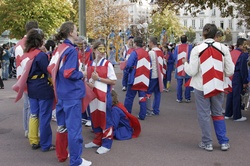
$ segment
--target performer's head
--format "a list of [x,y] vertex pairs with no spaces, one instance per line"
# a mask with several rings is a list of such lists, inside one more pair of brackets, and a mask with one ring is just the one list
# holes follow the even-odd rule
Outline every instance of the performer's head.
[[143,47],[143,39],[140,37],[135,37],[134,40],[134,46],[137,47]]
[[55,38],[58,42],[59,41],[63,39],[69,39],[73,44],[78,38],[77,29],[76,25],[72,22],[70,21],[66,21],[68,22],[64,22],[61,26],[58,32],[55,36]]
[[207,39],[209,38],[214,39],[216,34],[218,30],[215,24],[211,24],[210,23],[206,24],[203,28],[203,36],[206,40]]
[[221,42],[224,35],[222,30],[218,29],[218,31],[216,32],[214,40],[217,42]]
[[244,38],[240,38],[237,40],[236,47],[245,52],[247,49],[247,40]]
[[133,41],[134,37],[133,36],[129,36],[127,39],[127,44],[129,47],[133,47]]
[[98,41],[94,43],[93,46],[93,52],[94,58],[98,58],[99,59],[105,56],[106,51],[106,47],[104,43],[100,41]]
[[30,20],[32,21],[28,21],[25,26],[26,34],[32,29],[34,28],[38,28],[38,22],[34,20]]
[[181,43],[186,43],[187,41],[187,36],[185,35],[183,35],[180,37]]
[[24,52],[28,52],[32,49],[39,49],[43,44],[44,38],[44,34],[42,30],[38,28],[34,28],[32,29],[28,32],[27,37],[25,44],[25,48]]
[[152,37],[154,36],[150,37],[149,38],[148,44],[150,48],[156,47],[157,45],[157,37]]
[[112,106],[118,104],[119,103],[118,98],[118,96],[116,92],[114,91],[116,90],[112,90],[111,92],[112,100]]

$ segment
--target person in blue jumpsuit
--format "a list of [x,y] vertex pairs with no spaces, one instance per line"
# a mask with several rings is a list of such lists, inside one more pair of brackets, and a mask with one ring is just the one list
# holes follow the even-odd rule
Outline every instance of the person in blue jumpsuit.
[[[183,76],[178,76],[177,72],[177,68],[176,66],[176,71],[175,76],[177,80],[177,89],[176,87],[177,93],[177,100],[175,100],[179,103],[181,103],[183,99],[182,95],[183,79],[185,82],[186,83],[190,78],[191,77],[186,74]],[[185,87],[185,98],[187,103],[189,103],[191,98],[191,93],[192,87]],[[177,47],[176,45],[173,55],[174,56],[176,63],[178,59],[178,51],[180,46],[179,44]],[[186,45],[187,43],[187,37],[188,36],[184,35],[182,36],[181,37],[181,43],[182,43],[181,45]],[[188,45],[188,52],[185,52],[188,54],[188,58],[187,59],[189,60],[191,49],[192,51],[192,45]]]
[[[67,45],[68,47],[62,54],[60,58],[60,63],[56,78],[56,93],[58,98],[58,102],[56,106],[56,114],[58,127],[57,132],[58,132],[57,137],[57,142],[63,141],[62,139],[67,139],[68,139],[68,145],[70,160],[70,166],[77,166],[79,165],[84,166],[88,166],[92,164],[92,162],[88,161],[83,158],[81,158],[82,152],[83,141],[81,116],[82,110],[82,99],[85,95],[85,86],[83,80],[85,74],[87,73],[79,70],[78,53],[73,42],[78,39],[77,32],[77,28],[73,22],[69,21],[62,24],[56,38],[58,40],[64,39],[63,43]],[[65,138],[65,133],[67,131],[68,133],[66,138]],[[64,134],[63,136],[59,134]]]
[[[47,54],[38,49],[43,45],[44,34],[41,29],[31,29],[27,35],[27,39],[25,44],[25,48],[24,52],[30,53],[34,50],[38,50],[38,53],[34,59],[28,76],[27,82],[27,86],[28,94],[30,105],[30,109],[29,132],[29,140],[33,150],[37,149],[41,147],[41,150],[44,151],[55,150],[55,146],[52,143],[52,132],[50,124],[54,95],[53,89],[51,85],[48,80],[48,75],[47,68],[49,61]],[[38,135],[38,125],[40,132],[40,142]]]
[[[239,53],[240,54],[236,62],[235,67],[234,73],[232,81],[232,92],[227,95],[225,118],[226,119],[228,119],[232,117],[235,121],[243,121],[247,120],[247,118],[242,116],[241,109],[241,94],[247,87],[248,81],[247,79],[248,75],[248,71],[247,64],[248,54],[246,51],[247,46],[246,39],[242,38],[239,38],[237,41],[237,47],[236,49]],[[231,55],[233,56],[232,53],[231,51]]]

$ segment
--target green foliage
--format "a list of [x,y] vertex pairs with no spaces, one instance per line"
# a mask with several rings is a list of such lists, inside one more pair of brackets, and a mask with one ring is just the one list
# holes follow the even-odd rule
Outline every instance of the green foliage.
[[196,38],[196,34],[194,30],[193,30],[191,26],[186,32],[185,35],[186,35],[189,42],[192,43],[193,43],[193,42]]
[[11,31],[11,37],[22,38],[26,32],[25,31],[25,25],[27,21],[32,20],[37,20],[40,28],[42,29],[47,36],[49,36],[56,33],[56,29],[64,22],[70,20],[70,13],[75,13],[75,11],[72,7],[71,3],[67,0],[38,0],[34,1],[24,0],[2,0],[2,4],[0,6],[0,21],[1,19],[0,33],[7,29]]

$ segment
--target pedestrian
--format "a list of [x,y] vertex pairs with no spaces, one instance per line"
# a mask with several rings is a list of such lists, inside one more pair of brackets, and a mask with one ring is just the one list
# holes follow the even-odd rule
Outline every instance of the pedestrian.
[[4,89],[4,84],[2,80],[2,61],[3,49],[4,48],[0,47],[0,89]]
[[109,49],[110,49],[109,53],[109,57],[108,60],[112,63],[113,67],[118,64],[116,61],[116,50],[114,46],[110,46]]
[[[151,97],[154,92],[154,98],[152,108],[154,109],[151,111],[147,111],[147,115],[159,115],[160,113],[160,106],[161,96],[161,92],[163,92],[163,59],[164,55],[162,51],[157,47],[157,38],[155,37],[150,37],[148,43],[151,50],[150,49],[149,54],[151,61],[152,67],[151,71],[151,75],[149,85],[147,92],[148,97]],[[152,106],[148,107],[151,108],[151,107]],[[147,101],[148,103],[148,98]]]
[[[14,49],[15,49],[16,68],[16,78],[18,79],[20,78],[25,66],[23,63],[21,63],[23,59],[23,54],[24,52],[26,39],[27,35],[24,35],[24,36],[16,45]],[[28,131],[30,112],[30,108],[29,99],[27,93],[27,91],[24,91],[23,96],[23,121],[24,135],[27,139],[28,135]],[[33,20],[30,21],[29,21],[25,24],[25,28],[26,34],[33,28],[38,28],[38,24],[37,21]]]
[[[183,85],[183,81],[186,83],[190,78],[190,76],[186,74],[183,67],[182,60],[184,58],[188,60],[189,60],[191,49],[192,51],[192,45],[187,44],[187,37],[186,35],[182,35],[180,38],[182,44],[176,46],[174,52],[173,56],[175,57],[176,63],[176,73],[177,85],[176,89],[177,93],[177,97],[176,101],[179,103],[181,103],[183,99],[182,95],[183,91],[182,92]],[[191,101],[191,92],[192,88],[190,87],[185,87],[185,102],[188,103]]]
[[[63,43],[59,45],[52,58],[48,69],[52,76],[52,81],[54,85],[55,92],[57,99],[56,111],[57,125],[58,125],[56,137],[56,146],[58,147],[56,150],[57,157],[60,162],[64,162],[70,155],[70,166],[88,166],[92,164],[92,162],[88,161],[81,157],[82,153],[82,146],[83,142],[82,129],[81,112],[82,114],[82,100],[85,96],[85,85],[83,81],[84,76],[86,76],[86,72],[79,70],[79,65],[78,52],[73,43],[78,39],[77,32],[77,27],[73,22],[69,21],[63,23],[55,37],[57,41],[63,40]],[[67,149],[68,145],[69,155]]]
[[249,56],[248,52],[247,51],[247,40],[243,38],[239,38],[237,41],[237,45],[236,46],[237,48],[232,51],[231,52],[231,56],[233,61],[235,65],[234,73],[232,77],[230,78],[232,81],[232,92],[230,92],[227,96],[226,106],[225,119],[233,118],[234,121],[244,121],[248,119],[242,115],[241,110],[241,95],[244,95],[246,92],[248,84],[248,79],[247,81],[248,75],[248,71],[247,60]]
[[8,80],[9,76],[9,67],[10,63],[9,58],[10,60],[10,54],[8,50],[8,44],[3,44],[3,47],[4,51],[3,49],[2,64],[2,78],[3,76],[2,80]]
[[192,49],[189,61],[185,58],[183,59],[184,67],[185,72],[192,77],[190,81],[190,86],[194,87],[195,100],[199,124],[202,132],[202,140],[199,145],[199,147],[208,151],[213,151],[213,144],[212,140],[211,131],[210,117],[212,117],[213,122],[216,135],[222,151],[227,151],[230,147],[229,140],[226,136],[226,126],[223,114],[222,115],[223,107],[222,109],[224,94],[224,89],[227,85],[225,77],[232,76],[234,69],[234,65],[231,58],[229,50],[225,45],[219,43],[214,41],[214,38],[217,31],[216,25],[212,24],[206,24],[203,28],[203,36],[205,40],[199,45]]
[[85,144],[85,148],[94,148],[98,147],[96,152],[99,154],[103,154],[108,152],[111,148],[113,140],[113,132],[111,114],[112,101],[111,92],[111,86],[115,85],[117,78],[114,69],[112,65],[105,57],[106,49],[105,45],[102,42],[98,41],[93,44],[93,51],[95,59],[88,64],[87,68],[89,87],[93,88],[93,92],[96,94],[97,98],[90,103],[90,110],[91,114],[92,128],[95,134],[95,137],[91,143]]
[[144,120],[146,116],[146,97],[147,99],[146,93],[148,89],[150,77],[150,57],[148,53],[142,48],[143,44],[143,41],[141,37],[135,37],[134,41],[134,45],[135,49],[130,55],[127,62],[126,66],[124,70],[128,73],[128,80],[127,91],[124,103],[124,105],[129,112],[131,113],[134,99],[137,93],[139,94],[139,98],[140,110],[138,117],[140,120]]

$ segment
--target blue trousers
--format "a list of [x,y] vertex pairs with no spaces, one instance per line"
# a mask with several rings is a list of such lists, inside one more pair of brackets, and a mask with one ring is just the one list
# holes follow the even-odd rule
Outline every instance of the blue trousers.
[[[177,99],[181,101],[182,101],[183,97],[182,96],[182,94],[183,80],[185,79],[185,83],[191,78],[186,78],[181,79],[177,78],[177,90],[176,88],[177,92]],[[192,88],[190,87],[185,87],[185,93],[184,91],[185,95],[185,99],[190,100],[191,98],[191,93],[190,95],[191,91]]]
[[131,89],[132,85],[128,85],[127,91],[124,103],[124,105],[128,111],[129,112],[131,113],[132,112],[133,102],[135,97],[138,91],[139,99],[140,109],[139,116],[141,119],[145,119],[146,115],[146,92],[142,91],[134,90]]
[[40,145],[42,150],[44,151],[48,150],[51,146],[52,142],[52,132],[50,124],[52,114],[53,100],[54,99],[41,100],[39,99],[29,98],[30,104],[30,113],[37,116],[39,120],[40,139]]
[[233,119],[236,120],[241,118],[242,117],[241,108],[241,94],[243,87],[243,85],[239,83],[234,83],[233,82],[232,87],[233,85],[232,92],[227,95],[226,105],[225,116],[229,117],[233,116]]
[[151,95],[153,92],[154,94],[153,109],[154,114],[158,115],[160,113],[159,106],[160,108],[161,94],[159,87],[159,83],[158,78],[154,79],[150,79],[149,87],[147,93]]
[[127,87],[128,78],[128,74],[129,74],[127,71],[123,70],[122,86],[124,87]]
[[81,99],[75,100],[61,100],[59,99],[57,104],[56,107],[56,112],[57,122],[58,126],[65,126],[67,127],[68,135],[68,142],[70,157],[70,166],[77,166],[81,164],[82,162],[82,158],[81,160],[83,142],[82,131],[81,113],[82,111],[82,103]]
[[10,61],[8,60],[4,60],[6,61],[2,62],[2,79],[3,79],[7,80],[9,76],[9,67]]
[[85,119],[90,120],[91,119],[90,114],[90,110],[89,105],[84,113],[82,113],[82,119]]

